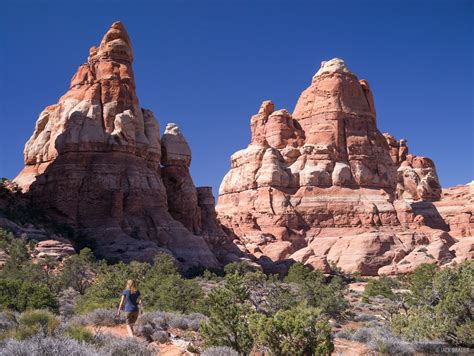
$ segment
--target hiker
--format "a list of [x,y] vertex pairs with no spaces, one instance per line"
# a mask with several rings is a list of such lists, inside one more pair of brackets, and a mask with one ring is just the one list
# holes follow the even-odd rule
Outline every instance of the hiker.
[[132,337],[134,336],[133,330],[133,326],[138,318],[140,307],[141,302],[140,297],[140,292],[138,291],[136,282],[133,280],[128,280],[126,285],[126,289],[123,291],[122,295],[116,316],[119,317],[122,309],[124,310],[126,318],[126,325],[129,336]]

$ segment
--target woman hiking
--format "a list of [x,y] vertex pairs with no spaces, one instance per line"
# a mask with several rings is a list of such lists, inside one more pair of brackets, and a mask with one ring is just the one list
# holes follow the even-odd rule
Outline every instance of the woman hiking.
[[138,317],[140,309],[139,307],[141,303],[140,297],[140,293],[137,288],[136,282],[133,280],[127,280],[126,287],[122,294],[120,302],[116,316],[119,317],[122,309],[124,310],[126,318],[126,324],[128,333],[130,337],[134,337],[133,327]]

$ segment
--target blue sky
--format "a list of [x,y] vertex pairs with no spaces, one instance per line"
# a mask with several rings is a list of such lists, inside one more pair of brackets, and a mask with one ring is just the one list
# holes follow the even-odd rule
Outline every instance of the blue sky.
[[140,104],[154,112],[163,130],[167,122],[177,122],[193,149],[192,175],[197,186],[212,185],[216,194],[222,178],[230,166],[230,155],[250,143],[249,119],[258,109],[263,100],[272,99],[277,107],[292,111],[299,95],[309,84],[321,61],[336,57],[343,58],[350,69],[362,79],[368,79],[374,93],[379,130],[407,139],[411,153],[429,156],[434,160],[443,187],[466,183],[474,179],[473,106],[473,1],[328,1],[129,1],[16,1],[2,0],[0,17],[0,177],[14,178],[21,169],[23,146],[32,133],[37,116],[45,106],[52,104],[67,90],[69,82],[79,65],[87,60],[89,47],[98,44],[113,20],[122,20],[131,37],[135,55],[134,67]]

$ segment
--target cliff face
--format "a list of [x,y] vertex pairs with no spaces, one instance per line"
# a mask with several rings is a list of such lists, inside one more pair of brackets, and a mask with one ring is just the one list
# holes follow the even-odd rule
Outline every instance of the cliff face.
[[[96,242],[98,253],[106,258],[126,260],[137,259],[148,260],[160,250],[170,251],[186,266],[198,264],[216,267],[217,261],[206,241],[206,235],[224,236],[212,214],[202,214],[198,194],[188,170],[191,159],[191,152],[184,138],[174,124],[160,140],[159,125],[152,112],[139,106],[132,67],[133,53],[129,37],[121,22],[115,22],[104,36],[98,48],[92,47],[87,63],[81,65],[72,79],[69,89],[54,105],[49,106],[39,115],[33,135],[25,145],[25,167],[14,180],[32,200],[47,210],[51,217],[75,228],[79,233]],[[206,230],[203,226],[213,226],[213,231]]]
[[[455,256],[449,249],[456,241],[447,233],[436,228],[446,227],[443,219],[427,219],[431,215],[437,215],[432,201],[440,200],[441,190],[434,164],[430,159],[409,154],[405,139],[398,141],[391,135],[380,133],[376,125],[376,114],[373,96],[367,81],[358,79],[339,58],[323,63],[308,88],[303,91],[292,114],[285,110],[276,110],[271,100],[263,102],[257,114],[251,117],[252,142],[248,147],[231,155],[231,168],[221,183],[217,209],[219,220],[236,238],[235,242],[243,253],[249,254],[265,265],[268,259],[275,261],[299,261],[328,272],[331,262],[347,271],[373,275],[411,269],[422,262],[449,260]],[[417,254],[418,247],[430,253]]]

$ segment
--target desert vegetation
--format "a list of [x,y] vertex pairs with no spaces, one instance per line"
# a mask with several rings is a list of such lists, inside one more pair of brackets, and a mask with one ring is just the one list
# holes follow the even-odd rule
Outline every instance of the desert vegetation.
[[[423,265],[412,274],[397,278],[383,277],[366,281],[357,276],[350,276],[335,268],[329,276],[295,262],[284,279],[263,273],[253,265],[245,262],[228,264],[222,271],[197,269],[185,279],[171,255],[159,254],[151,264],[138,262],[109,264],[96,258],[90,249],[86,248],[63,261],[31,257],[35,242],[0,229],[0,247],[7,257],[0,270],[0,355],[78,354],[83,355],[155,355],[163,345],[175,344],[191,353],[207,355],[247,355],[257,351],[273,355],[327,355],[338,349],[340,343],[348,342],[366,349],[388,354],[438,353],[457,348],[468,351],[473,345],[472,294],[474,262],[470,262],[441,269],[434,265]],[[145,311],[136,322],[136,339],[117,336],[112,331],[125,321],[115,316],[119,296],[128,278],[138,279]]]

